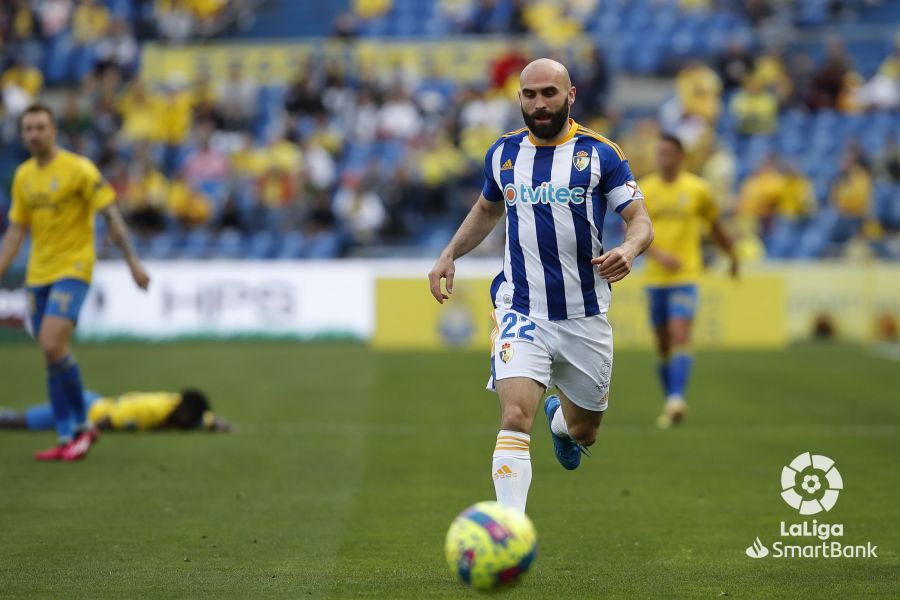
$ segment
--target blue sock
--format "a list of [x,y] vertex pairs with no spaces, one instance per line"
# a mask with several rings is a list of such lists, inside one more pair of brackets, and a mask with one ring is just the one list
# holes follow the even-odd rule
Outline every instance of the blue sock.
[[60,376],[65,395],[70,411],[72,420],[77,431],[84,429],[87,425],[87,419],[86,408],[80,374],[80,369],[71,354],[57,364],[51,366]]
[[693,361],[693,357],[689,354],[683,353],[675,353],[670,360],[670,369],[669,373],[670,381],[670,391],[668,395],[684,396],[685,391],[689,379]]
[[667,396],[671,393],[670,360],[665,360],[659,362],[657,366],[657,374],[664,392]]
[[73,436],[73,426],[71,416],[70,406],[62,379],[62,374],[55,370],[53,366],[49,366],[48,371],[47,382],[54,423],[60,442],[63,443],[71,440]]

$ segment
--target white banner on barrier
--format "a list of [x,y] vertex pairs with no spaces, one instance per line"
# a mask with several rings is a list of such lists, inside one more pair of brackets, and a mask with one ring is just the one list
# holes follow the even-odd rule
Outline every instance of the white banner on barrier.
[[374,287],[372,270],[356,264],[304,262],[179,262],[152,262],[146,266],[152,278],[149,291],[143,292],[135,286],[125,265],[117,262],[102,262],[97,265],[91,290],[82,310],[78,328],[79,336],[85,338],[120,336],[163,339],[176,337],[279,336],[302,338],[334,337],[364,339],[371,337],[374,327]]

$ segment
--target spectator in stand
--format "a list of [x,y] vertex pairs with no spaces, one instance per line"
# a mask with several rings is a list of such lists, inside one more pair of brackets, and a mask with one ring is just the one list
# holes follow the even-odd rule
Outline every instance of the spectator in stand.
[[840,218],[833,234],[833,241],[844,241],[857,233],[861,227],[865,218],[869,216],[871,210],[872,182],[871,177],[860,154],[851,150],[846,153],[842,161],[841,171],[831,189],[830,204]]
[[121,132],[123,139],[130,143],[143,142],[156,140],[159,132],[157,120],[160,116],[159,106],[155,97],[149,91],[142,79],[134,79],[118,102],[118,111],[121,116],[122,122]]
[[420,111],[401,84],[397,83],[393,87],[390,94],[379,111],[376,122],[377,130],[382,137],[393,139],[409,140],[421,135],[423,124]]
[[393,0],[353,0],[352,5],[353,12],[359,17],[364,20],[372,19],[384,16],[391,8],[393,4]]
[[761,231],[764,235],[768,233],[775,208],[781,200],[784,190],[784,178],[778,166],[778,156],[771,154],[766,156],[755,171],[744,180],[739,193],[738,212],[741,218],[754,223],[757,230]]
[[317,190],[330,190],[335,183],[337,176],[337,167],[331,154],[315,139],[308,138],[302,141],[301,149],[305,173],[310,187]]
[[812,97],[811,90],[815,73],[815,66],[811,56],[806,52],[799,52],[790,57],[788,69],[788,77],[792,85],[791,93],[785,103],[786,107],[805,110],[812,108]]
[[5,88],[12,86],[18,89],[24,96],[27,100],[29,104],[35,101],[39,96],[43,88],[44,80],[43,75],[39,69],[33,65],[27,55],[23,53],[17,56],[13,64],[5,71],[0,79],[0,87]]
[[315,85],[310,72],[311,66],[308,64],[301,68],[290,83],[286,91],[284,99],[284,106],[289,115],[303,117],[312,116],[324,110],[322,95]]
[[171,177],[180,171],[183,150],[192,129],[192,97],[185,84],[180,82],[175,77],[163,85],[162,92],[156,100],[159,115],[156,126],[157,130],[156,139],[163,145],[162,162],[162,168],[167,177]]
[[[768,49],[757,59],[755,68],[752,73],[759,83],[776,97],[780,105],[786,105],[790,100],[793,93],[794,84],[785,64],[783,49],[777,47]],[[803,81],[797,81],[796,85],[803,85]]]
[[138,235],[149,235],[164,230],[166,221],[168,182],[162,173],[157,170],[150,155],[149,148],[142,143],[135,147],[134,157],[127,170],[127,181],[125,193],[123,197],[123,212]]
[[530,62],[529,54],[526,50],[523,45],[516,44],[512,44],[509,49],[498,57],[491,65],[489,75],[491,86],[497,89],[510,89],[513,85],[516,92],[518,89],[519,72]]
[[414,148],[413,152],[417,159],[416,163],[418,179],[422,185],[420,208],[427,214],[445,214],[450,206],[449,199],[453,182],[458,180],[466,170],[466,159],[445,135],[436,134],[423,137],[420,148]]
[[774,94],[767,90],[756,76],[750,76],[746,80],[742,89],[733,96],[730,106],[730,112],[735,119],[738,132],[746,136],[757,135],[770,135],[776,130],[778,122],[778,101]]
[[107,34],[110,29],[112,18],[109,9],[103,4],[97,0],[80,0],[74,11],[72,18],[72,34],[74,42],[81,46],[92,46]]
[[871,80],[859,89],[855,99],[857,104],[863,109],[892,110],[900,107],[900,33],[896,38],[892,53],[882,62],[878,71]]
[[782,189],[774,207],[774,217],[770,233],[766,241],[769,257],[779,259],[796,258],[798,251],[798,242],[801,238],[805,229],[818,209],[813,183],[794,164],[788,163],[783,170]]
[[722,82],[724,92],[729,93],[741,87],[747,77],[753,73],[754,67],[754,58],[748,51],[746,43],[738,36],[729,41],[725,54],[719,59],[716,70]]
[[700,171],[701,176],[709,185],[711,191],[719,206],[720,213],[727,218],[731,218],[737,210],[736,197],[734,192],[736,176],[737,161],[733,151],[725,145],[718,142],[715,138],[711,138],[708,145],[705,149],[705,154],[702,161],[703,165]]
[[843,155],[841,171],[832,185],[827,208],[820,213],[800,242],[800,255],[804,258],[813,258],[821,256],[828,251],[832,253],[835,245],[844,245],[863,231],[863,226],[871,215],[871,199],[873,187],[871,178],[860,153],[856,150],[851,148]]
[[578,107],[582,116],[580,122],[588,122],[605,114],[611,86],[611,77],[603,49],[597,44],[592,50],[591,58],[584,67],[575,74],[574,82],[577,87],[579,102],[573,106]]
[[775,12],[771,0],[743,0],[742,7],[745,15],[754,27],[758,27],[774,16]]
[[71,0],[43,0],[38,6],[41,28],[41,34],[46,39],[53,38],[68,29],[73,10],[73,4]]
[[621,137],[621,145],[629,161],[633,175],[637,181],[655,170],[656,145],[661,132],[659,123],[653,119],[640,119],[631,130]]
[[110,68],[116,68],[128,78],[132,75],[137,65],[139,54],[139,48],[135,37],[127,21],[120,19],[115,19],[112,24],[109,35],[103,37],[96,45],[96,68],[100,71]]
[[851,69],[849,58],[841,38],[835,36],[829,38],[826,43],[826,58],[814,75],[811,84],[809,105],[815,110],[828,109],[834,109],[838,107],[838,102],[845,90],[846,78]]
[[358,244],[365,244],[373,242],[377,237],[382,227],[386,222],[387,216],[382,200],[377,194],[370,190],[370,186],[364,184],[362,176],[354,173],[345,175],[341,186],[334,199],[333,209],[336,216],[345,223],[354,242]]
[[[896,135],[890,134],[887,139],[884,151],[881,154],[876,162],[876,170],[879,176],[895,184],[900,184],[900,146],[898,144]],[[894,197],[892,200],[900,206],[900,197]]]
[[230,164],[228,158],[222,153],[212,148],[211,143],[212,131],[206,126],[198,128],[196,136],[196,148],[189,153],[184,164],[184,170],[185,178],[189,184],[202,190],[205,184],[221,185],[227,183],[230,173]]
[[179,173],[171,182],[168,188],[167,199],[167,208],[169,215],[173,218],[186,230],[194,229],[208,223],[212,215],[212,203],[211,199],[191,186],[185,178],[183,173]]
[[77,93],[69,93],[66,98],[57,120],[57,127],[60,137],[61,144],[67,147],[75,146],[76,140],[90,133],[92,128],[92,122],[90,117],[87,112],[83,109]]
[[676,93],[682,107],[684,114],[690,117],[695,116],[702,118],[706,123],[714,124],[718,119],[721,109],[722,82],[713,70],[698,60],[691,60],[678,74],[675,81]]
[[8,13],[8,31],[4,38],[3,52],[5,56],[11,56],[31,53],[36,46],[36,40],[38,33],[38,19],[27,0],[13,0]]
[[221,128],[230,132],[246,130],[250,128],[257,111],[258,87],[254,82],[245,76],[241,62],[235,60],[229,67],[228,78],[216,89],[217,110],[222,120]]

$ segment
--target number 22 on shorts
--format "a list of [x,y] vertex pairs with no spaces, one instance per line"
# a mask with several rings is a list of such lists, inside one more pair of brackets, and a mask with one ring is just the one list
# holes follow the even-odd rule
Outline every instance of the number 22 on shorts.
[[500,339],[509,339],[516,338],[534,342],[534,338],[528,333],[534,330],[536,326],[530,319],[512,312],[506,312],[502,318]]

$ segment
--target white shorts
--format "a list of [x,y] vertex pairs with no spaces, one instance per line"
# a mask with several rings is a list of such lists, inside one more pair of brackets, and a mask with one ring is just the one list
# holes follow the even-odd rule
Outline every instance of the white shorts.
[[495,381],[515,377],[528,377],[548,387],[557,387],[577,406],[592,411],[603,411],[607,409],[613,354],[612,329],[605,315],[555,321],[530,318],[510,309],[495,309],[495,327],[492,337],[491,375],[486,389],[496,391]]

